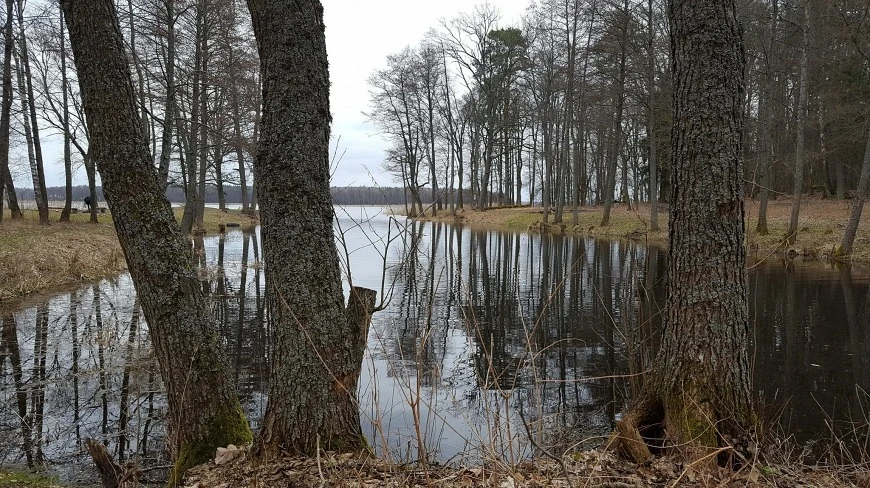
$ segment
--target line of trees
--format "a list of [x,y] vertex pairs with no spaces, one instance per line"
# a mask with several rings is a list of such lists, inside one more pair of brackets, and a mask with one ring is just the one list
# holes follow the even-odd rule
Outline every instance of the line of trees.
[[[142,137],[147,143],[162,186],[183,188],[186,207],[183,225],[185,232],[201,224],[207,188],[214,188],[221,204],[224,184],[239,186],[243,210],[250,210],[257,204],[251,174],[261,108],[259,62],[250,19],[245,3],[237,0],[119,0],[116,4],[125,50],[131,63]],[[66,184],[61,221],[68,220],[74,197],[72,169],[85,166],[92,199],[97,200],[95,165],[79,87],[77,70],[72,60],[63,14],[56,1],[8,1],[5,10],[3,108],[0,125],[9,123],[13,129],[10,143],[0,144],[7,152],[11,144],[26,148],[30,162],[32,186],[42,222],[48,224],[48,198],[40,140],[49,133],[63,136]],[[6,154],[0,154],[0,175],[13,219],[21,216]]]
[[[376,308],[374,291],[352,287],[346,304],[334,236],[329,181],[329,80],[322,6],[318,0],[247,0],[247,7],[233,0],[69,0],[28,6],[43,9],[28,17],[17,0],[16,70],[20,111],[41,219],[47,222],[47,196],[38,139],[50,117],[33,109],[38,101],[64,135],[70,159],[74,146],[89,172],[99,171],[116,230],[150,331],[168,401],[169,443],[176,462],[169,485],[178,484],[186,468],[210,459],[216,447],[253,442],[252,455],[267,462],[286,451],[314,456],[320,449],[350,451],[364,448],[356,395],[369,318]],[[672,189],[667,308],[661,348],[651,377],[620,430],[623,448],[638,462],[650,456],[643,437],[664,437],[690,460],[710,460],[709,451],[749,428],[753,416],[748,384],[748,323],[743,215],[745,186],[744,163],[761,154],[768,162],[765,189],[771,194],[789,170],[801,189],[816,168],[843,168],[834,193],[845,197],[849,172],[858,167],[833,157],[851,145],[844,131],[822,130],[817,142],[824,161],[809,162],[809,101],[834,84],[853,97],[864,84],[860,10],[808,1],[744,2],[742,29],[734,0],[668,0],[667,26],[653,1],[544,0],[534,5],[523,28],[499,28],[497,11],[487,4],[443,24],[422,46],[389,58],[389,67],[372,75],[372,117],[394,144],[386,163],[405,185],[413,212],[422,213],[424,193],[452,210],[467,204],[482,207],[540,199],[557,222],[572,205],[644,200]],[[210,178],[220,187],[225,180],[224,161],[235,159],[244,209],[256,207],[247,197],[248,164],[255,160],[252,200],[260,199],[267,302],[274,319],[269,402],[258,436],[254,439],[239,404],[185,235],[201,221]],[[824,19],[840,21],[844,67],[856,62],[850,79],[810,80],[810,39]],[[764,77],[757,51],[743,48],[759,27],[775,49]],[[185,214],[179,227],[165,195],[170,183],[185,188]],[[844,120],[832,93],[826,93],[819,128]],[[13,3],[7,0],[6,49],[13,43]],[[12,95],[11,71],[4,68],[4,116]],[[852,124],[864,121],[861,106],[852,107]],[[773,12],[768,22],[747,22]],[[68,64],[67,35],[75,70]],[[72,197],[67,179],[67,211]],[[869,178],[864,163],[861,184]]]
[[[370,117],[390,144],[384,165],[409,191],[415,212],[423,211],[418,197],[429,193],[444,208],[544,202],[546,221],[563,221],[566,211],[581,205],[604,205],[604,226],[614,202],[667,201],[672,180],[671,151],[672,54],[669,47],[670,29],[661,0],[541,0],[533,2],[519,26],[503,26],[497,7],[487,3],[437,25],[419,43],[387,57],[385,66],[370,75]],[[759,200],[759,232],[767,233],[766,210],[768,199],[793,193],[796,223],[801,194],[811,192],[838,199],[863,196],[860,181],[869,112],[862,102],[870,88],[870,42],[866,0],[750,0],[741,3],[740,19],[745,28],[747,63],[743,103],[747,119],[743,154],[747,162],[744,177],[747,194]],[[651,227],[658,227],[657,205],[651,205]],[[468,197],[456,191],[468,187]]]
[[[346,187],[330,187],[333,203],[337,205],[403,205],[406,200],[405,189],[398,187],[381,187],[350,186]],[[222,205],[233,204],[242,204],[244,199],[240,186],[225,184],[223,188],[223,199],[218,196],[218,188],[210,185],[206,185],[205,203]],[[91,194],[89,186],[78,185],[71,187],[72,205],[80,207],[83,199]],[[184,188],[176,186],[168,186],[165,192],[167,198],[171,203],[185,202]],[[67,187],[48,187],[46,191],[47,199],[51,201],[65,201]],[[36,197],[35,191],[31,188],[17,188],[17,200],[35,201]],[[102,186],[96,185],[95,190],[98,201],[104,201]],[[424,195],[422,200],[424,204],[429,204],[433,201]],[[248,201],[251,202],[249,190]]]

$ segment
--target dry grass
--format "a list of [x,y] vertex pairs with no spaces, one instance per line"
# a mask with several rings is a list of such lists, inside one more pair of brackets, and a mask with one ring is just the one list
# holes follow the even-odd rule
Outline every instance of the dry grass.
[[[661,209],[659,215],[660,231],[654,232],[649,231],[649,206],[641,204],[635,209],[629,209],[623,205],[615,205],[612,210],[610,226],[601,227],[602,207],[583,207],[579,213],[579,224],[573,227],[571,209],[567,209],[563,218],[564,226],[553,225],[541,228],[542,211],[541,207],[527,207],[497,208],[484,211],[465,210],[454,217],[445,211],[432,220],[446,222],[458,221],[476,227],[503,227],[512,229],[576,234],[595,237],[640,239],[656,245],[666,245],[668,214],[666,207]],[[800,225],[796,241],[789,249],[783,243],[790,217],[792,199],[782,199],[768,203],[768,235],[760,235],[755,232],[758,212],[758,201],[746,201],[747,246],[761,255],[783,252],[818,259],[829,259],[839,244],[845,226],[849,219],[851,201],[804,199],[801,210]],[[870,210],[865,210],[855,241],[852,262],[870,265]]]
[[794,486],[830,487],[865,486],[867,472],[862,470],[842,471],[802,466],[777,466],[749,464],[738,470],[712,467],[696,468],[665,456],[643,465],[637,465],[621,460],[608,451],[574,452],[562,458],[563,464],[549,459],[539,458],[520,462],[512,466],[501,463],[488,463],[466,468],[444,467],[421,468],[414,465],[396,465],[365,455],[322,453],[312,458],[288,456],[265,463],[252,463],[244,457],[221,465],[211,463],[195,468],[188,473],[185,486],[193,488],[218,487],[324,486],[361,487],[415,487],[422,486],[445,487],[580,487],[595,486],[618,487],[658,487],[662,486],[699,487],[771,487]]
[[33,474],[6,468],[0,468],[0,488],[54,488],[60,486],[54,478],[39,474]]
[[[26,211],[24,220],[11,220],[7,211],[0,229],[0,301],[40,291],[81,283],[86,283],[117,275],[126,269],[126,263],[115,232],[110,214],[99,214],[100,224],[88,224],[89,214],[79,213],[71,215],[71,223],[58,223],[58,212],[51,213],[52,224],[48,226],[39,226],[36,211]],[[239,212],[222,212],[216,209],[207,209],[204,221],[206,232],[217,232],[220,224],[238,223],[243,226],[255,225],[257,221]],[[182,210],[176,209],[176,216],[180,221]]]

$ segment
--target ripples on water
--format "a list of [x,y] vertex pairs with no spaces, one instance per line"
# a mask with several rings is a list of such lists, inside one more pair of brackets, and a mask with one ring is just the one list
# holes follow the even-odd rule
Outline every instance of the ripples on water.
[[[639,386],[654,354],[664,299],[665,252],[630,243],[470,229],[440,224],[417,224],[394,219],[376,209],[337,210],[345,244],[339,247],[344,262],[350,262],[354,284],[387,292],[389,304],[374,316],[359,388],[364,431],[378,452],[397,461],[420,457],[414,418],[418,418],[427,458],[441,462],[496,458],[513,461],[534,453],[525,426],[541,445],[563,447],[585,441],[592,446],[602,440]],[[81,442],[88,437],[104,440],[115,457],[151,465],[166,463],[163,442],[166,405],[144,320],[140,318],[131,279],[127,275],[64,293],[3,306],[0,382],[0,465],[46,464],[66,481],[94,478]],[[777,418],[782,431],[823,457],[832,430],[844,435],[854,423],[864,426],[870,338],[870,288],[867,277],[817,264],[772,262],[750,268],[753,382],[766,415]],[[255,427],[266,405],[270,329],[257,233],[231,232],[224,237],[212,236],[195,243],[204,291],[208,293],[247,415]],[[864,441],[863,433],[847,441]]]

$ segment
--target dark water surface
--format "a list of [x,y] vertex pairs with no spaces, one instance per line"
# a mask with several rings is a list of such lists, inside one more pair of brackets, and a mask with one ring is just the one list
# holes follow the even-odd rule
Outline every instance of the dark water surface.
[[[373,288],[390,298],[385,310],[374,315],[361,381],[360,399],[364,431],[379,452],[397,461],[418,459],[421,445],[430,460],[464,462],[486,457],[514,461],[534,453],[528,433],[541,445],[562,448],[578,443],[600,443],[637,389],[655,351],[664,299],[665,251],[630,243],[470,229],[442,224],[417,224],[391,218],[381,210],[352,208],[337,210],[344,243],[338,246],[355,285]],[[104,441],[116,457],[153,466],[166,465],[163,440],[166,404],[146,328],[128,275],[63,293],[0,306],[0,466],[42,464],[66,481],[96,481],[81,442],[90,436]],[[821,458],[831,454],[829,441],[835,434],[850,444],[866,441],[866,392],[870,384],[870,291],[868,276],[820,264],[771,260],[751,267],[749,274],[754,384],[765,418],[778,420],[778,428]],[[208,293],[248,417],[255,427],[266,405],[270,329],[257,234],[238,231],[196,242],[203,286]],[[853,425],[865,430],[850,434]]]

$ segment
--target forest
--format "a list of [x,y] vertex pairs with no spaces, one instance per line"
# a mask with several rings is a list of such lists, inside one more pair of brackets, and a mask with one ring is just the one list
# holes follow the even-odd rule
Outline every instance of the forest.
[[[336,205],[401,205],[406,201],[405,189],[396,187],[373,187],[347,186],[347,187],[330,187],[333,201]],[[223,198],[219,198],[217,186],[207,185],[204,200],[206,204],[218,205],[219,209],[224,209],[227,204],[241,204],[243,200],[240,186],[228,184],[224,184],[221,188],[223,192]],[[89,186],[73,185],[71,193],[73,207],[80,206],[84,198],[90,195],[90,190]],[[166,188],[166,197],[170,202],[179,203],[184,202],[185,195],[183,187],[171,185]],[[47,187],[46,192],[48,202],[64,202],[66,197],[66,187]],[[36,202],[36,194],[32,188],[17,188],[17,199]],[[104,201],[103,191],[101,185],[96,185],[95,192],[98,201]],[[249,190],[247,201],[251,201],[252,194]],[[422,201],[427,204],[432,202],[427,198]]]
[[[420,42],[392,55],[369,77],[370,123],[389,144],[382,167],[402,188],[329,187],[335,165],[328,35],[321,0],[5,0],[0,151],[0,258],[17,265],[15,279],[34,279],[51,266],[27,253],[59,254],[63,283],[84,288],[0,307],[3,418],[0,457],[39,470],[50,457],[89,455],[103,486],[134,486],[157,470],[166,486],[242,486],[351,483],[399,486],[518,486],[649,483],[696,486],[792,484],[806,476],[833,486],[867,482],[866,418],[855,420],[810,467],[792,439],[767,425],[780,386],[791,394],[820,394],[833,371],[847,369],[850,379],[836,383],[852,412],[866,405],[868,326],[858,295],[870,289],[848,262],[854,244],[867,245],[859,223],[870,180],[870,140],[864,91],[870,84],[870,3],[860,0],[539,0],[516,25],[503,24],[496,6],[485,2],[451,18],[438,19]],[[767,234],[766,209],[773,199],[791,201],[790,223],[773,248],[794,245],[811,194],[837,203],[848,221],[819,232],[838,236],[824,268],[807,272],[792,256],[751,254],[748,233]],[[644,225],[639,237],[621,239],[463,227],[460,214],[526,206],[546,232],[548,224],[578,223],[580,212],[601,211],[600,228],[624,205]],[[831,308],[849,337],[811,361],[821,306]],[[61,191],[47,187],[43,142],[48,133],[62,137],[65,183]],[[426,439],[434,429],[461,439],[457,456],[478,436],[478,457],[442,458]],[[13,151],[26,153],[35,211],[25,207],[10,166]],[[214,198],[222,214],[248,221],[221,223],[217,234],[207,228]],[[139,448],[157,431],[162,451],[145,466]],[[84,278],[83,262],[110,262],[113,273]],[[107,204],[108,216],[89,203],[90,223],[75,215],[83,198]],[[647,228],[667,234],[666,251],[645,240]],[[87,174],[88,188],[73,186],[73,170],[81,165]],[[465,415],[472,419],[464,428],[438,422]],[[62,431],[74,455],[51,445]],[[87,248],[88,232],[112,244]],[[45,413],[61,403],[74,406],[55,418]],[[757,229],[747,229],[747,213],[757,214]],[[387,204],[404,207],[406,216],[383,210]],[[756,367],[757,352],[776,373]],[[829,288],[809,285],[816,276],[823,276]],[[450,397],[436,388],[455,381]],[[411,432],[393,433],[393,419]]]
[[[586,205],[604,205],[606,225],[613,202],[668,202],[672,178],[672,97],[670,30],[662,1],[583,1],[546,1],[534,2],[520,25],[502,25],[497,7],[486,3],[458,16],[433,23],[431,31],[417,43],[387,57],[385,67],[371,75],[371,118],[391,144],[385,165],[410,192],[412,214],[424,211],[418,198],[425,191],[442,204],[484,206],[545,202],[544,223],[551,208],[554,222],[562,222],[564,212]],[[744,33],[747,63],[743,105],[745,111],[744,184],[759,213],[758,231],[765,233],[767,201],[793,194],[796,202],[789,233],[795,232],[801,194],[841,200],[861,195],[862,168],[867,157],[866,113],[861,102],[868,88],[866,3],[859,1],[748,0],[739,2],[738,13]],[[455,193],[457,188],[470,188],[470,199]],[[656,205],[652,205],[651,228],[657,228]]]

